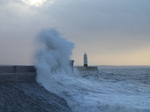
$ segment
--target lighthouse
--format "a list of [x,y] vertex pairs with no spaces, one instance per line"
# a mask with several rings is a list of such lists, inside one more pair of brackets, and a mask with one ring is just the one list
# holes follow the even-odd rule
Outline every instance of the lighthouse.
[[76,66],[76,68],[80,71],[97,71],[98,69],[98,67],[94,66],[88,66],[88,58],[86,53],[84,53],[83,58],[83,66]]
[[85,52],[84,56],[84,60],[83,58],[84,62],[84,66],[83,64],[84,67],[88,67],[88,65],[87,54]]

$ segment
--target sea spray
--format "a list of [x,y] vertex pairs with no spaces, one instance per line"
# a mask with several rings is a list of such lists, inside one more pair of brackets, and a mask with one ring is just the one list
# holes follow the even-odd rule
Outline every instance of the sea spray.
[[72,54],[71,52],[74,46],[74,44],[61,37],[61,34],[54,29],[44,29],[46,30],[42,30],[40,34],[39,32],[38,39],[41,46],[42,46],[37,56],[38,56],[38,60],[39,64],[37,65],[37,69],[41,64],[45,65],[44,68],[47,67],[49,67],[45,69],[47,70],[51,70],[48,72],[54,72],[63,68],[63,71],[64,69],[66,73],[71,75],[72,73],[72,72],[70,68],[69,61],[71,53]]
[[58,95],[66,100],[70,108],[75,112],[149,112],[150,108],[149,107],[150,103],[149,86],[143,86],[126,81],[127,80],[117,80],[115,79],[121,76],[121,75],[112,74],[114,75],[113,79],[109,76],[113,75],[108,73],[97,71],[99,72],[89,72],[90,76],[85,78],[77,76],[73,73],[71,68],[69,64],[70,55],[74,45],[73,43],[68,41],[65,39],[63,39],[60,33],[54,29],[45,29],[39,33],[38,38],[40,45],[40,47],[37,53],[37,58],[38,62],[36,66],[37,73],[37,77],[36,78],[37,82],[43,86],[49,91]]
[[74,45],[73,43],[66,40],[67,39],[62,38],[61,34],[56,30],[54,29],[44,29],[38,34],[37,38],[39,45],[39,49],[37,52],[37,56],[38,62],[36,66],[37,76],[36,78],[37,82],[44,86],[45,88],[49,88],[51,89],[50,91],[55,93],[58,94],[57,89],[59,88],[61,89],[59,85],[62,82],[55,82],[57,81],[53,78],[60,78],[60,75],[63,74],[69,75],[73,75],[73,73],[69,63],[70,57],[72,53],[73,52],[71,52],[74,47]]

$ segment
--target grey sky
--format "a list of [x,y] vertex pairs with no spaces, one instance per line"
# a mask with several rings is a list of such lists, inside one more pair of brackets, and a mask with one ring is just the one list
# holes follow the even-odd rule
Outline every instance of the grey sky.
[[1,55],[0,60],[0,64],[31,64],[33,61],[33,55],[35,51],[36,47],[34,42],[35,36],[38,32],[44,28],[55,28],[59,30],[67,39],[75,43],[75,47],[72,58],[75,60],[75,64],[82,64],[82,60],[84,52],[87,52],[89,59],[89,64],[120,65],[150,65],[150,51],[149,53],[150,45],[150,0],[74,0],[42,0],[45,1],[42,5],[37,7],[36,6],[27,4],[21,0],[0,0],[0,53]]

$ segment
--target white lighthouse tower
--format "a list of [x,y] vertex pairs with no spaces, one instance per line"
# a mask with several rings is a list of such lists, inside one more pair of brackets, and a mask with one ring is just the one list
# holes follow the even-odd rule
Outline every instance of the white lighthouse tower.
[[84,57],[84,65],[82,66],[87,67],[88,67],[88,65],[87,54],[85,52]]

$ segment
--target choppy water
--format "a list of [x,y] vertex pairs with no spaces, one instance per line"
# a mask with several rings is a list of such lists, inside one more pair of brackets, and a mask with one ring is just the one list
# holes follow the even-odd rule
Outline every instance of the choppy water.
[[[150,68],[135,68],[137,67],[131,68],[133,67],[124,68],[120,67],[116,68],[108,68],[106,66],[102,68],[99,67],[99,71],[89,72],[90,71],[84,72],[87,75],[83,77],[81,76],[70,76],[66,74],[62,71],[55,71],[55,74],[54,74],[42,82],[44,87],[48,90],[62,97],[67,101],[69,106],[71,107],[74,112],[149,112],[150,110],[150,82],[149,84],[150,78]],[[80,74],[79,72],[78,75]]]
[[150,66],[99,66],[99,70],[102,72],[109,73],[105,76],[107,77],[109,74],[110,79],[116,78],[114,79],[120,81],[126,80],[135,82],[139,83],[137,82],[141,83],[148,84],[150,85]]
[[[37,82],[47,89],[49,91],[58,95],[66,100],[70,108],[75,112],[150,112],[150,67],[116,67],[100,66],[98,71],[93,71],[95,72],[89,71],[81,72],[74,70],[74,73],[72,72],[68,62],[71,54],[71,51],[73,47],[73,43],[69,42],[61,37],[59,33],[55,30],[45,30],[40,33],[40,42],[42,42],[42,47],[37,54],[37,58],[38,62],[36,66],[37,77]],[[44,43],[44,48],[43,46]]]

